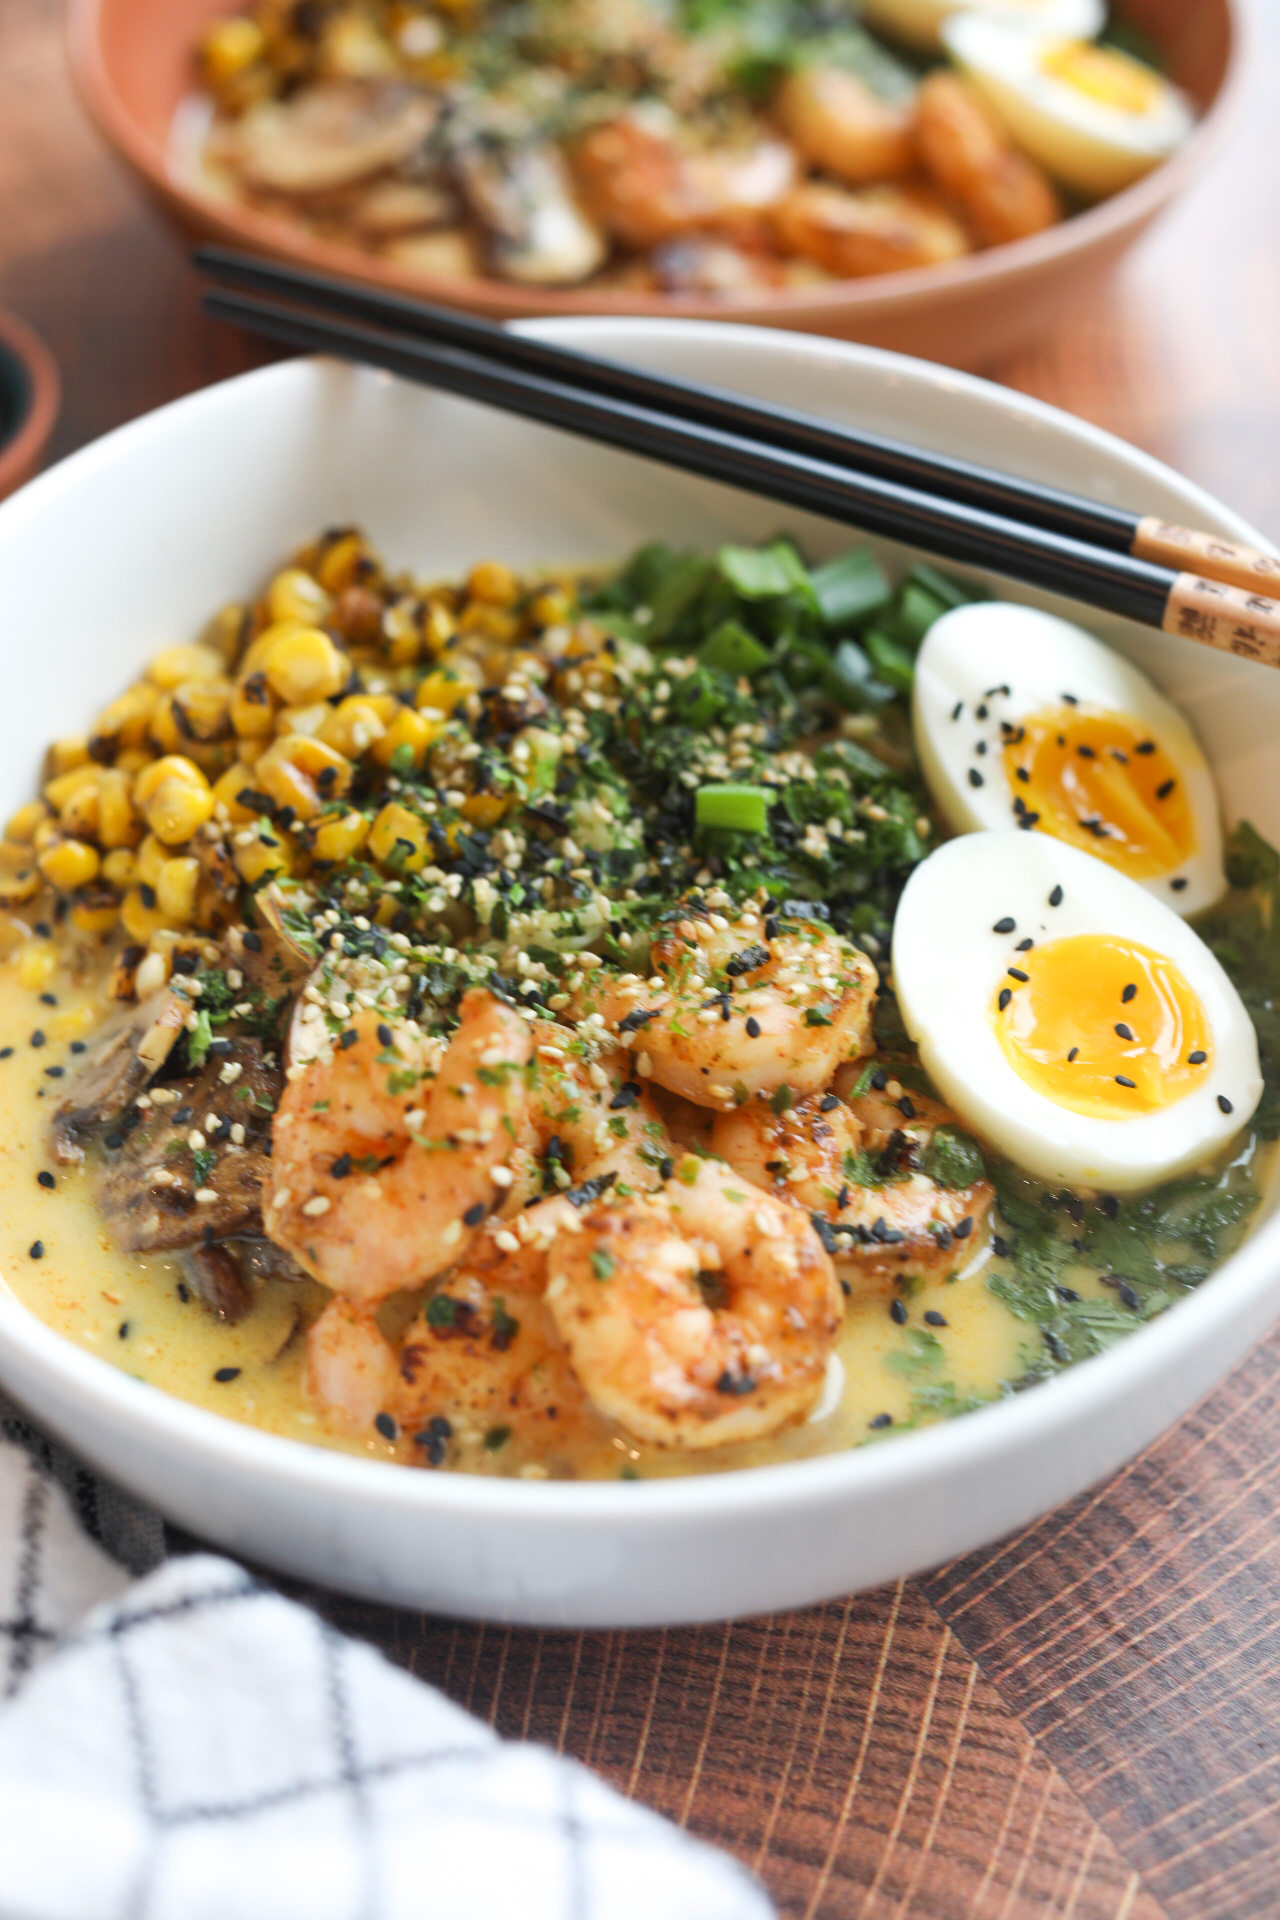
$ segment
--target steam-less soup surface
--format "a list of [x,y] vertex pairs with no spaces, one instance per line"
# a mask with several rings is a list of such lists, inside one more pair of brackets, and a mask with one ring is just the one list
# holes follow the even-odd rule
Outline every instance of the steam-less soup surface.
[[[647,547],[614,574],[517,577],[495,562],[437,587],[390,573],[358,532],[339,528],[304,549],[251,604],[224,609],[195,644],[170,648],[80,737],[54,743],[42,796],[13,817],[0,853],[0,1265],[18,1298],[65,1335],[152,1386],[292,1438],[423,1467],[539,1477],[638,1477],[733,1468],[870,1444],[1000,1398],[1104,1349],[1204,1280],[1246,1233],[1264,1194],[1279,1112],[1271,1078],[1280,954],[1271,932],[1280,861],[1246,826],[1220,855],[1215,801],[1186,722],[1132,687],[1108,697],[1098,644],[1079,634],[1083,699],[1063,685],[1080,754],[1123,741],[1108,778],[1054,761],[1055,814],[1021,800],[1018,751],[1057,752],[1011,678],[931,709],[953,621],[984,623],[983,605],[927,567],[893,587],[866,552],[811,570],[789,542],[704,556]],[[1007,779],[1010,829],[953,817],[968,765]],[[1176,913],[1185,873],[1214,904],[1190,922]],[[1168,833],[1155,794],[1182,780]]]

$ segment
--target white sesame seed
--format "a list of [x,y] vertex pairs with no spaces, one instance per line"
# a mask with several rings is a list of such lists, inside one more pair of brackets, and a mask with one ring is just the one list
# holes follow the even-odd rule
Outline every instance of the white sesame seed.
[[494,1184],[503,1188],[508,1188],[512,1185],[514,1176],[508,1168],[500,1166],[491,1169],[491,1178]]
[[230,1131],[230,1139],[234,1145],[243,1145],[245,1138],[245,1126],[238,1122],[232,1125]]
[[205,1135],[198,1129],[192,1129],[188,1136],[188,1143],[193,1152],[202,1150],[206,1146]]
[[232,1085],[242,1074],[243,1068],[241,1063],[229,1061],[220,1068],[219,1079],[222,1085]]
[[510,1254],[518,1251],[520,1243],[515,1234],[507,1230],[502,1230],[494,1235],[495,1245],[501,1250]]
[[196,1190],[194,1194],[194,1200],[197,1205],[211,1205],[216,1203],[219,1197],[217,1191],[208,1187],[203,1187]]
[[306,1217],[318,1217],[326,1213],[330,1210],[332,1203],[328,1196],[318,1195],[305,1202],[301,1210]]

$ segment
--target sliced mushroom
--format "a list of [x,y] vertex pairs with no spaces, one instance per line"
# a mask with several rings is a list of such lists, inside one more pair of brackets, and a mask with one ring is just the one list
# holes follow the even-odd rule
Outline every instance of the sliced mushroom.
[[75,1165],[84,1160],[84,1141],[93,1132],[121,1121],[135,1098],[166,1063],[192,1008],[188,999],[168,985],[137,1006],[124,1007],[103,1026],[50,1121],[50,1139],[54,1157],[63,1165]]
[[225,944],[232,966],[240,970],[247,983],[276,999],[296,993],[315,966],[315,954],[304,949],[284,925],[280,904],[268,890],[257,897],[259,926],[251,929],[238,926],[227,929]]
[[267,1281],[309,1282],[309,1277],[287,1252],[261,1236],[234,1236],[224,1241],[180,1249],[180,1259],[184,1278],[191,1292],[226,1324],[235,1324],[246,1317],[256,1304],[259,1291]]
[[437,103],[417,89],[398,84],[344,80],[314,85],[287,102],[267,102],[247,112],[225,144],[225,155],[252,188],[302,198],[329,193],[372,178],[404,161],[431,133],[438,115]]
[[[148,1109],[144,1118],[110,1154],[98,1181],[97,1203],[117,1243],[127,1251],[174,1250],[261,1232],[261,1193],[269,1170],[271,1119],[284,1079],[278,1065],[269,1065],[261,1041],[248,1039],[214,1044],[219,1050],[196,1076],[170,1083],[164,1091],[179,1098]],[[197,1163],[194,1153],[213,1151],[211,1165]],[[235,1126],[244,1127],[243,1142],[230,1137]]]
[[471,209],[490,231],[495,266],[506,278],[528,284],[544,285],[571,284],[585,279],[603,263],[608,248],[599,230],[590,222],[575,197],[568,171],[557,149],[538,145],[509,146],[476,142],[463,147],[455,157],[458,174]]

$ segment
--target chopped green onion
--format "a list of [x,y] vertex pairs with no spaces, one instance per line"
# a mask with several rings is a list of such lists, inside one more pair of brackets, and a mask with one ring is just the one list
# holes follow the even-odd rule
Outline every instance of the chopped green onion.
[[888,579],[873,552],[866,547],[851,551],[815,570],[810,577],[823,621],[828,628],[839,630],[854,625],[882,609],[889,602],[891,591]]
[[809,574],[795,549],[788,540],[780,540],[762,549],[727,546],[719,551],[717,562],[721,575],[741,598],[751,600],[776,598],[798,591],[812,599]]
[[878,678],[901,693],[910,691],[914,678],[914,663],[911,655],[895,641],[879,631],[873,630],[863,635],[863,645],[875,667]]
[[908,584],[915,584],[950,609],[971,603],[983,597],[980,591],[968,588],[926,562],[915,565],[907,577]]
[[705,664],[734,675],[751,676],[767,665],[771,657],[767,649],[740,623],[726,620],[712,633],[699,650],[699,657]]
[[695,795],[696,825],[700,828],[718,828],[753,834],[766,833],[768,808],[775,796],[767,789],[753,786],[724,784],[700,787]]

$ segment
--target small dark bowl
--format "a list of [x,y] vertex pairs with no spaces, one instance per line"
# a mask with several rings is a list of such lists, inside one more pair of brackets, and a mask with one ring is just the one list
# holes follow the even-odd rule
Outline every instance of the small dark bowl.
[[34,474],[46,449],[60,409],[61,383],[54,359],[41,340],[18,318],[0,309],[0,499],[13,492]]

